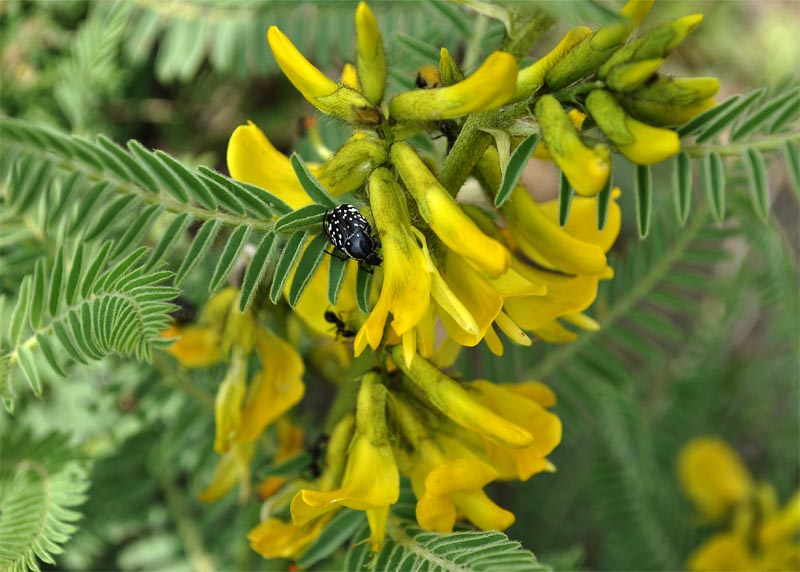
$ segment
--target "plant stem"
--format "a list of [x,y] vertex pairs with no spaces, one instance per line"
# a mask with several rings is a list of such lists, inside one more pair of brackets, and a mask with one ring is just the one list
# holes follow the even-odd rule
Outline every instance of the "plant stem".
[[748,149],[755,149],[761,151],[777,151],[783,143],[787,141],[800,141],[800,133],[790,133],[786,134],[768,137],[758,140],[753,140],[740,143],[733,143],[721,145],[709,144],[702,144],[683,147],[682,150],[692,157],[702,157],[711,151],[715,151],[721,155],[726,156],[738,156]]
[[175,519],[177,528],[193,570],[197,572],[212,572],[215,568],[212,558],[205,549],[201,533],[195,525],[195,521],[175,484],[169,476],[159,472],[157,476],[162,486],[171,513]]

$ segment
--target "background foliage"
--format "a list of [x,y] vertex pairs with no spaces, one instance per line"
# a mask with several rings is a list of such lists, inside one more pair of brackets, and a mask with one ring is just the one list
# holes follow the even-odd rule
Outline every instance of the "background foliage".
[[[14,416],[1,411],[0,536],[9,522],[23,532],[25,559],[14,563],[0,550],[0,569],[34,567],[38,559],[60,569],[263,569],[270,565],[251,552],[243,537],[257,519],[254,508],[241,509],[231,495],[210,506],[195,501],[214,467],[212,400],[221,371],[184,372],[157,349],[165,301],[179,282],[187,297],[200,304],[225,275],[241,244],[263,231],[258,222],[283,208],[198,165],[224,170],[225,145],[232,128],[251,118],[281,147],[311,158],[308,145],[296,132],[295,119],[311,111],[277,72],[263,34],[275,22],[332,77],[355,51],[351,2],[274,2],[259,0],[183,0],[110,2],[5,0],[0,6],[1,155],[0,274],[2,348],[23,347],[0,394],[8,405],[14,396]],[[566,435],[552,458],[559,470],[524,483],[495,487],[495,497],[519,517],[507,534],[556,569],[678,569],[707,531],[698,527],[676,484],[674,465],[677,450],[692,436],[717,433],[733,444],[759,479],[773,481],[784,500],[797,488],[799,417],[798,188],[800,161],[797,143],[780,143],[797,130],[800,13],[792,2],[657,3],[654,15],[661,21],[693,11],[705,12],[705,23],[668,63],[676,73],[719,76],[726,94],[744,94],[694,130],[696,141],[681,162],[654,166],[644,192],[645,175],[615,164],[615,183],[623,188],[624,230],[615,253],[616,280],[606,283],[592,312],[604,328],[565,346],[510,347],[502,359],[480,350],[463,353],[458,365],[467,377],[500,381],[539,378],[555,387]],[[387,41],[394,86],[409,85],[418,66],[436,60],[435,47],[446,44],[459,59],[485,53],[502,36],[502,27],[437,1],[426,3],[372,2]],[[609,15],[601,4],[586,3],[554,14],[565,19],[540,46],[546,52],[568,23],[598,24]],[[302,416],[319,420],[327,401],[318,365],[311,364]],[[36,539],[32,522],[10,522],[11,498],[48,516],[49,534]],[[357,566],[364,554],[356,550],[305,563],[317,567]],[[414,549],[436,563],[446,547],[432,537],[416,537]],[[335,125],[323,122],[323,135],[332,147],[342,137]],[[82,336],[91,320],[111,326],[97,337]],[[111,351],[153,358],[150,366],[107,354]],[[125,304],[151,320],[133,327]],[[146,177],[157,177],[164,192],[148,195]],[[191,200],[199,205],[183,218],[173,212]],[[447,542],[466,547],[473,540],[464,535]],[[731,142],[720,142],[719,134],[733,125]],[[162,258],[178,279],[156,269]],[[114,334],[127,328],[140,333],[136,339]],[[542,196],[556,196],[555,187],[535,189]],[[716,157],[722,160],[724,177],[714,173]],[[134,139],[127,153],[114,144]],[[230,234],[221,227],[232,222],[240,229]],[[41,504],[43,488],[57,492]]]

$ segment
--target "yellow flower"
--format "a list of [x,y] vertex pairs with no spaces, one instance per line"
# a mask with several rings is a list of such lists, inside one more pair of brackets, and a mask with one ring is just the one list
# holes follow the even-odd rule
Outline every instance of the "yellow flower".
[[358,74],[356,69],[351,63],[346,63],[343,67],[341,78],[341,83],[345,86],[356,91],[360,91],[360,87],[358,78]]
[[[330,262],[331,256],[324,256],[317,271],[310,279],[303,294],[295,306],[294,311],[315,333],[336,339],[336,331],[332,324],[325,319],[325,311],[332,311],[342,316],[349,324],[351,316],[357,312],[356,293],[356,263],[351,261],[344,262],[347,266],[337,301],[336,306],[331,306],[328,300],[328,285]],[[287,280],[286,293],[290,287],[291,280]]]
[[390,156],[393,164],[405,185],[416,201],[420,214],[446,246],[461,255],[472,265],[488,275],[496,278],[508,269],[510,258],[508,250],[499,242],[485,235],[461,208],[428,169],[414,150],[407,144],[398,141],[390,150]]
[[654,127],[638,121],[628,115],[609,92],[602,90],[595,90],[587,97],[586,105],[598,126],[618,148],[623,155],[636,164],[650,165],[664,160],[677,154],[680,150],[680,140],[677,133],[668,129]]
[[482,380],[469,382],[467,386],[475,400],[506,419],[528,430],[534,439],[532,445],[519,449],[503,447],[491,442],[486,443],[490,464],[499,471],[499,478],[527,480],[534,474],[544,471],[554,471],[555,467],[545,458],[561,442],[562,426],[559,418],[544,408],[555,403],[555,394],[540,382],[532,382],[525,384],[497,384]]
[[711,97],[699,101],[688,105],[677,105],[635,97],[635,94],[619,94],[618,99],[626,111],[637,118],[652,124],[661,126],[680,125],[692,119],[701,113],[715,106],[717,102]]
[[231,176],[235,179],[261,187],[282,200],[294,209],[310,204],[311,200],[305,192],[292,167],[289,158],[278,151],[270,142],[263,132],[249,120],[247,124],[240,126],[235,129],[229,141],[227,151],[227,163]]
[[241,408],[247,389],[247,354],[240,348],[235,348],[225,377],[217,390],[215,402],[215,435],[214,448],[217,453],[222,454],[226,452],[239,431],[241,420]]
[[[276,431],[278,442],[278,450],[274,458],[274,463],[280,463],[292,457],[303,449],[304,437],[304,432],[301,426],[294,425],[286,416],[279,418],[276,422]],[[286,477],[278,476],[273,477],[267,477],[258,484],[257,489],[259,496],[263,499],[271,497],[287,481]]]
[[515,58],[509,53],[498,51],[492,53],[476,71],[464,80],[449,87],[431,88],[412,90],[397,95],[389,102],[389,115],[397,121],[436,121],[460,117],[470,113],[492,109],[503,105],[513,97],[516,87],[516,79],[518,68]]
[[294,498],[291,509],[295,524],[299,525],[326,512],[345,506],[357,510],[367,511],[372,533],[372,551],[379,551],[382,546],[388,514],[387,508],[396,502],[399,496],[399,474],[389,441],[385,413],[387,390],[376,373],[369,373],[362,378],[357,402],[356,415],[356,433],[347,455],[347,461],[340,488],[333,490],[321,490],[303,489]]
[[357,36],[358,58],[358,75],[363,93],[371,103],[378,104],[382,99],[386,81],[387,72],[382,38],[375,17],[366,3],[362,1],[358,6],[355,17]]
[[390,311],[393,317],[391,328],[397,336],[413,335],[412,330],[424,317],[430,301],[431,279],[423,253],[412,230],[404,194],[388,169],[381,167],[373,172],[369,180],[368,189],[373,216],[382,244],[383,262],[382,267],[382,283],[379,298],[365,322],[358,332],[355,341],[355,354],[360,354],[368,343],[375,350],[383,338],[385,324]]
[[380,114],[361,93],[336,83],[311,64],[297,49],[291,41],[274,25],[268,29],[267,38],[278,65],[291,82],[311,104],[324,113],[352,123],[374,125],[380,121]]
[[681,484],[686,494],[690,497],[701,514],[709,520],[717,521],[723,518],[736,505],[744,501],[752,494],[754,485],[750,474],[735,451],[722,440],[714,437],[705,437],[692,440],[682,448],[678,458],[678,472]]
[[532,445],[534,438],[529,431],[497,414],[475,400],[470,393],[428,361],[418,356],[408,366],[402,358],[402,351],[395,347],[392,351],[393,360],[403,371],[408,379],[424,393],[432,405],[458,425],[470,431],[483,436],[494,442],[510,448],[523,448]]
[[187,326],[172,326],[163,332],[161,336],[169,338],[173,337],[177,339],[166,351],[177,359],[181,365],[187,368],[206,368],[218,363],[222,358],[220,343],[220,332],[215,328],[204,326],[191,325]]
[[256,439],[266,427],[300,401],[305,389],[302,380],[304,369],[303,361],[295,349],[289,344],[262,328],[255,343],[262,368],[251,380],[241,413],[241,419],[235,439],[240,442],[250,442]]
[[728,532],[714,535],[692,554],[687,565],[688,569],[697,572],[733,571],[750,572],[754,570],[758,570],[755,558],[750,551],[745,540],[735,532]]
[[201,502],[212,502],[218,500],[233,488],[237,482],[241,484],[239,499],[245,500],[250,495],[250,464],[254,451],[254,446],[250,444],[234,443],[232,447],[225,453],[217,463],[210,484],[197,496]]
[[270,518],[259,524],[248,533],[247,537],[253,550],[265,558],[280,558],[295,559],[299,558],[312,542],[318,538],[335,513],[330,512],[301,526],[285,522],[276,518]]
[[585,146],[560,103],[552,95],[545,95],[538,100],[533,110],[552,158],[564,173],[574,190],[579,194],[587,196],[594,196],[602,190],[610,173],[610,160],[607,148],[601,145],[591,149]]

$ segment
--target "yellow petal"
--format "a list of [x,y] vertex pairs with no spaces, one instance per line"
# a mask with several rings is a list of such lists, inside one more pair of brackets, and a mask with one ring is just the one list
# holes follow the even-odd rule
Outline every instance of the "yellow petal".
[[241,416],[241,423],[236,437],[238,441],[247,442],[255,440],[263,431],[270,424],[299,402],[304,393],[304,385],[302,379],[304,368],[303,362],[296,350],[286,342],[262,329],[257,341],[257,348],[262,365],[262,370],[254,376]]
[[225,453],[230,447],[233,440],[238,434],[241,423],[241,408],[247,389],[247,383],[246,379],[247,371],[246,357],[240,348],[233,352],[232,359],[225,377],[217,391],[215,402],[215,435],[214,448],[217,453]]
[[227,158],[228,169],[234,179],[258,186],[268,191],[282,200],[295,210],[312,202],[305,192],[291,166],[289,158],[278,151],[269,141],[263,132],[249,120],[247,125],[240,126],[235,129],[228,143]]
[[566,277],[531,268],[529,272],[547,284],[547,293],[543,296],[533,296],[509,298],[504,301],[504,310],[518,326],[528,331],[537,330],[560,316],[583,311],[591,305],[597,294],[598,276],[584,276]]
[[516,344],[528,347],[532,345],[532,341],[528,335],[523,331],[519,327],[508,315],[501,311],[498,315],[495,321],[496,324],[511,341]]
[[628,130],[635,138],[635,142],[628,145],[620,145],[619,150],[624,156],[634,163],[644,165],[649,165],[663,161],[677,154],[680,150],[680,140],[676,132],[668,129],[653,127],[629,117],[626,123]]
[[452,532],[457,516],[455,505],[449,496],[439,497],[427,494],[424,494],[418,501],[416,507],[416,517],[419,524],[423,529],[443,533],[448,533]]
[[483,530],[504,530],[513,524],[515,520],[514,514],[498,506],[482,491],[476,491],[468,493],[457,493],[453,495],[453,500],[458,510],[465,515],[465,517],[477,527]]
[[497,277],[507,269],[510,261],[510,255],[506,248],[496,240],[485,235],[442,186],[413,149],[403,142],[398,142],[390,149],[390,157],[405,185],[416,201],[420,214],[446,246],[463,256],[474,266],[492,277]]
[[[570,274],[582,274],[589,275],[601,273],[606,266],[606,258],[602,249],[597,246],[579,239],[547,217],[541,206],[536,203],[523,187],[519,186],[513,191],[511,199],[501,209],[509,225],[509,229],[518,247],[525,255],[541,265]],[[583,228],[585,224],[585,219],[576,217],[575,226]],[[611,236],[613,227],[607,224],[607,233]],[[525,277],[531,280],[531,276],[526,273]],[[546,285],[549,281],[542,280]]]
[[214,502],[230,491],[239,482],[242,486],[242,497],[246,497],[249,493],[250,464],[254,450],[253,444],[235,444],[217,462],[210,484],[199,494],[198,499],[202,502]]
[[575,341],[577,338],[577,334],[573,331],[566,328],[557,320],[555,319],[533,330],[533,333],[539,338],[550,343],[557,344],[569,343]]
[[552,95],[545,95],[537,101],[534,111],[550,154],[558,166],[564,173],[574,190],[579,194],[586,196],[594,196],[603,189],[610,173],[610,161],[608,150],[600,145],[592,149],[585,146],[560,103]]
[[312,542],[317,539],[334,514],[330,512],[307,526],[299,526],[273,518],[264,521],[250,531],[247,536],[253,550],[265,558],[278,558],[297,559]]
[[752,477],[739,456],[726,442],[714,437],[696,438],[686,444],[678,455],[678,474],[684,491],[691,498],[702,515],[712,520],[720,520],[735,505],[746,500],[753,489]]
[[786,540],[791,540],[800,530],[800,492],[798,492],[788,501],[785,507],[776,514],[768,518],[763,524],[759,532],[759,536],[760,542],[764,545],[774,544]]
[[426,478],[425,483],[426,492],[436,496],[448,495],[458,492],[470,491],[480,489],[497,478],[498,474],[492,467],[476,458],[460,458],[439,466],[430,471]]
[[268,29],[267,38],[278,65],[289,80],[307,100],[321,111],[352,123],[375,124],[380,121],[380,114],[359,92],[337,84],[326,76],[303,56],[289,39],[275,25]]
[[[618,237],[621,226],[621,210],[617,201],[620,195],[619,189],[615,188],[612,192],[612,199],[609,203],[606,224],[602,230],[597,229],[597,203],[595,198],[574,197],[571,204],[569,216],[564,227],[560,227],[567,233],[582,242],[597,246],[604,252],[608,252]],[[559,213],[559,200],[553,200],[538,204],[539,208],[548,220],[557,225]]]
[[222,358],[220,342],[220,335],[218,329],[204,326],[190,326],[183,327],[172,327],[162,333],[162,337],[177,337],[176,341],[165,351],[174,356],[185,368],[206,368],[218,363]]
[[373,509],[368,509],[366,513],[371,533],[370,542],[370,552],[379,552],[382,550],[385,538],[389,512],[389,506]]
[[349,63],[346,63],[343,67],[341,78],[342,84],[347,87],[356,91],[360,91],[360,87],[356,67]]
[[734,533],[715,534],[691,554],[687,566],[689,570],[697,572],[715,572],[723,570],[732,572],[736,571],[747,572],[758,569],[753,555],[742,538]]
[[509,101],[515,91],[518,66],[514,57],[509,53],[497,51],[492,53],[476,71],[463,81],[448,87],[412,90],[399,94],[392,99],[389,105],[390,116],[398,121],[435,121],[460,117],[471,113],[495,108]]
[[357,8],[355,18],[357,37],[358,59],[358,73],[363,92],[367,99],[374,104],[378,104],[382,99],[386,81],[387,70],[381,34],[374,15],[365,2],[360,2]]

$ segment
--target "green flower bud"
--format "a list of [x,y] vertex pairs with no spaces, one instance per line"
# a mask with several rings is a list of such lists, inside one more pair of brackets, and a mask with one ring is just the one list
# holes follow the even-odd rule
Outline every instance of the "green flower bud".
[[637,98],[627,94],[618,94],[618,100],[629,114],[650,124],[661,126],[680,125],[688,121],[717,104],[713,98],[704,99],[688,105],[677,105]]
[[450,54],[446,47],[441,47],[440,52],[439,73],[440,81],[442,86],[449,86],[455,84],[464,80],[464,76],[457,64]]
[[387,155],[385,147],[379,139],[373,135],[362,132],[356,132],[350,138],[321,168],[317,176],[320,181],[335,197],[357,189],[363,185],[372,170],[387,160]]
[[604,80],[613,68],[619,65],[633,61],[638,61],[664,57],[673,49],[693,30],[699,25],[703,18],[703,14],[694,14],[677,19],[661,26],[657,27],[616,51],[599,69],[598,76]]
[[664,58],[657,58],[653,59],[645,60],[620,65],[615,67],[610,71],[606,80],[608,87],[615,91],[622,92],[632,91],[640,87],[651,78],[663,62]]
[[635,98],[678,105],[689,105],[706,99],[715,95],[719,89],[719,82],[716,78],[708,77],[684,78],[669,78],[663,77],[637,90],[631,95]]
[[680,140],[675,132],[667,129],[654,127],[638,121],[628,115],[619,104],[611,93],[601,90],[595,90],[586,99],[587,108],[598,126],[618,148],[625,157],[637,164],[650,165],[664,160],[678,153],[680,149]]
[[366,3],[362,2],[358,6],[355,17],[357,36],[358,58],[357,57],[358,75],[364,96],[373,104],[378,104],[383,96],[386,81],[387,71],[382,37],[375,18]]

